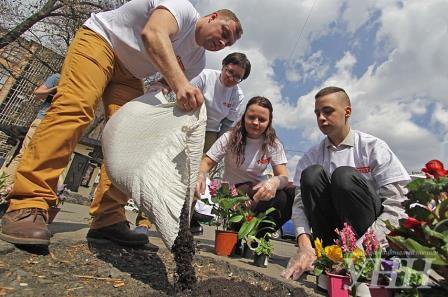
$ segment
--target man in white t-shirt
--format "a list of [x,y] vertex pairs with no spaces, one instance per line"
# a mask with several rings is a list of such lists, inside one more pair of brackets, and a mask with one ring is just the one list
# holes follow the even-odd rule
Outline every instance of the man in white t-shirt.
[[298,279],[303,272],[310,269],[316,257],[310,239],[320,238],[325,246],[332,244],[337,237],[336,228],[341,230],[345,222],[352,226],[357,237],[361,238],[370,226],[382,244],[386,244],[385,237],[387,230],[384,221],[388,220],[398,227],[398,219],[407,217],[401,204],[406,198],[404,186],[410,181],[410,177],[399,160],[384,141],[368,134],[351,129],[348,122],[352,111],[349,97],[343,89],[336,87],[328,87],[319,91],[315,97],[315,112],[319,128],[327,137],[319,144],[310,149],[299,161],[293,183],[298,186],[292,212],[292,216],[296,229],[298,248],[297,254],[292,257],[283,275],[287,278]]
[[[2,221],[1,239],[16,244],[49,245],[51,234],[47,226],[48,208],[56,203],[56,188],[58,177],[66,166],[75,147],[84,130],[92,120],[96,106],[102,97],[108,119],[121,106],[132,99],[143,94],[143,84],[141,79],[159,71],[176,94],[178,107],[187,111],[198,108],[203,102],[202,92],[188,82],[205,67],[205,50],[218,51],[236,42],[242,36],[242,27],[234,13],[224,8],[201,18],[191,3],[186,0],[132,0],[115,10],[93,14],[77,33],[68,50],[64,63],[58,88],[52,105],[38,128],[17,172],[15,185],[11,194],[10,205]],[[145,235],[135,233],[129,229],[124,209],[128,197],[111,185],[103,167],[100,184],[90,211],[94,218],[87,238],[105,238],[123,245],[143,245],[149,241]]]

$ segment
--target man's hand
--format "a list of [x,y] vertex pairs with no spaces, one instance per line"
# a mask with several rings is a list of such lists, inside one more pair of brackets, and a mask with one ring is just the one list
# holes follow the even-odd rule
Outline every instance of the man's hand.
[[184,87],[180,88],[176,91],[176,103],[178,107],[186,111],[191,111],[196,109],[201,106],[201,105],[204,101],[204,98],[202,92],[196,87],[190,84],[186,84]]
[[294,280],[298,280],[305,271],[309,271],[313,269],[313,264],[316,259],[315,250],[311,247],[300,247],[297,252],[289,261],[286,269],[281,274],[284,278],[288,279],[292,278]]

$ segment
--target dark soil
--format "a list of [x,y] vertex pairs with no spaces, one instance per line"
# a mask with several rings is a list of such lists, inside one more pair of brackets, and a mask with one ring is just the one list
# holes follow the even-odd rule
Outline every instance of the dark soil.
[[230,265],[226,262],[196,255],[193,261],[193,265],[198,281],[192,289],[176,293],[175,286],[175,265],[173,255],[164,249],[159,250],[154,246],[143,249],[124,248],[114,245],[109,242],[100,242],[88,244],[84,242],[66,242],[51,244],[51,250],[31,251],[20,249],[15,249],[4,255],[0,255],[0,295],[13,296],[226,296],[304,296],[303,290],[299,288],[290,288],[286,285],[256,272],[244,270]]
[[190,208],[188,196],[183,206],[181,213],[179,231],[178,236],[176,237],[172,251],[174,255],[174,259],[176,264],[176,274],[177,278],[175,283],[176,291],[192,290],[197,281],[195,271],[192,265],[193,259],[195,252],[194,239],[189,227],[190,219],[189,212]]

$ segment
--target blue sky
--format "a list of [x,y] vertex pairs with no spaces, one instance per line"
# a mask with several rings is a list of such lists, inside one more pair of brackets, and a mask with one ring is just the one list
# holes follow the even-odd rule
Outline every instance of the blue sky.
[[192,2],[202,15],[221,8],[228,8],[236,12],[242,22],[244,30],[243,38],[231,48],[217,53],[209,53],[207,57],[207,68],[219,69],[221,59],[231,51],[241,51],[247,54],[252,64],[252,72],[249,78],[241,84],[246,96],[265,95],[274,103],[274,117],[275,127],[284,145],[288,149],[289,167],[291,175],[298,160],[309,147],[319,142],[323,137],[317,127],[313,112],[314,106],[314,94],[324,86],[337,85],[347,90],[353,105],[352,127],[384,139],[409,171],[418,170],[431,158],[448,162],[448,60],[446,56],[448,45],[448,23],[444,14],[448,9],[448,0],[418,1],[349,0],[345,1],[323,0],[278,0],[274,2],[266,0],[223,0],[219,1],[197,0]]

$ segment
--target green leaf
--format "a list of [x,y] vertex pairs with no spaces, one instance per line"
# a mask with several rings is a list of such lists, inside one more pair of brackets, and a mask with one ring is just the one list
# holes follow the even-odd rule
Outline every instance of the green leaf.
[[269,209],[265,211],[265,215],[267,215],[271,213],[277,209],[273,207],[269,208]]
[[434,230],[437,230],[435,231],[439,232],[445,233],[445,231],[448,231],[448,219],[445,219],[439,222],[435,225]]
[[424,258],[428,258],[432,259],[432,263],[436,265],[446,265],[448,264],[447,260],[441,257],[434,247],[427,247],[422,245],[413,239],[409,238],[404,239],[403,237],[399,236],[395,236],[393,237],[388,237],[389,240],[403,249],[413,253],[412,257]]
[[253,232],[255,228],[254,228],[257,223],[257,222],[256,218],[254,218],[249,222],[244,222],[240,229],[238,233],[238,238],[240,239],[244,238],[249,235],[253,234],[255,232]]
[[415,206],[409,209],[407,213],[408,215],[417,219],[417,220],[424,221],[428,221],[429,218],[432,217],[432,213],[428,209],[423,207],[419,205],[415,205]]
[[272,224],[270,225],[276,226],[276,223],[274,221],[266,219],[262,220],[263,223]]
[[425,224],[422,228],[423,231],[426,236],[429,237],[436,238],[441,240],[445,240],[445,239],[443,234],[433,230],[428,226],[426,225]]
[[229,220],[230,223],[236,223],[241,221],[242,219],[243,221],[244,216],[240,214],[241,215],[236,215],[232,216]]

